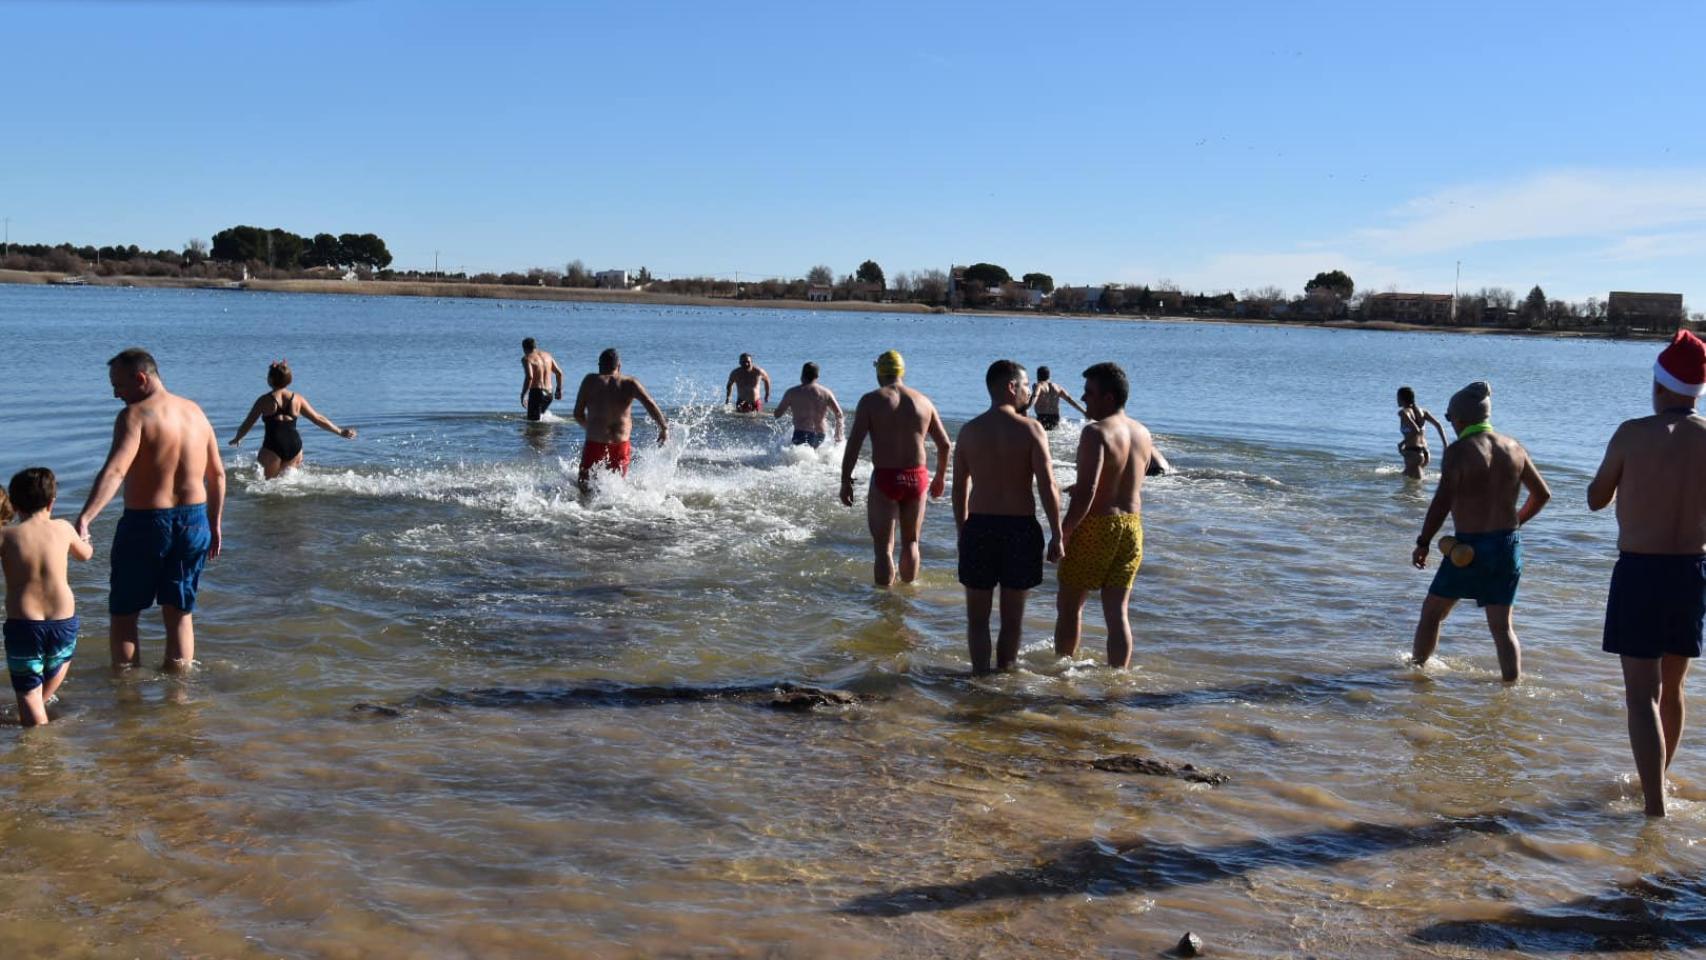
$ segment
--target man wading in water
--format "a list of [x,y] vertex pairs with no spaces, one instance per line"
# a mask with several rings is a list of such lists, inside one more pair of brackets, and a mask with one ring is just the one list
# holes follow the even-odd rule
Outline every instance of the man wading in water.
[[[744,353],[738,357],[738,366],[730,372],[725,388],[725,405],[729,402],[731,392],[738,392],[735,408],[737,412],[746,413],[761,412],[770,395],[771,383],[768,373],[761,368],[756,366],[750,354]],[[758,395],[762,384],[762,398]]]
[[586,375],[578,390],[573,413],[574,420],[586,430],[586,440],[580,464],[578,483],[583,492],[589,491],[591,470],[597,466],[626,475],[631,458],[632,403],[638,401],[658,426],[658,444],[667,442],[668,424],[664,414],[640,382],[621,373],[619,353],[613,348],[607,348],[598,356],[599,373]]
[[[873,471],[867,498],[867,519],[875,550],[874,579],[877,586],[890,587],[895,577],[894,543],[896,526],[900,530],[901,552],[899,571],[902,582],[913,582],[920,567],[919,538],[925,510],[925,492],[937,499],[944,493],[951,442],[933,404],[925,395],[901,383],[905,362],[898,352],[890,349],[875,360],[879,388],[864,395],[859,401],[843,460],[839,499],[849,508],[854,505],[853,473],[867,435],[871,438]],[[927,467],[924,443],[927,435],[937,447],[937,473],[933,482]]]
[[1051,374],[1049,366],[1039,366],[1037,370],[1038,381],[1033,392],[1034,409],[1038,422],[1047,430],[1053,431],[1060,422],[1060,403],[1064,401],[1078,411],[1080,415],[1085,415],[1087,411],[1070,396],[1070,392],[1051,380]]
[[788,389],[775,409],[773,417],[778,418],[789,412],[793,417],[794,429],[791,445],[808,445],[815,449],[826,440],[826,420],[832,414],[835,422],[834,440],[839,443],[842,439],[844,415],[833,392],[818,383],[819,369],[816,363],[808,362],[803,365],[800,384]]
[[1047,552],[1050,563],[1061,558],[1059,501],[1047,439],[1040,425],[1024,416],[1030,393],[1024,368],[1011,360],[997,360],[985,374],[991,407],[963,427],[954,446],[953,510],[958,531],[959,579],[966,592],[968,644],[974,674],[991,672],[990,616],[996,587],[1000,587],[1000,629],[994,665],[1003,671],[1017,663],[1027,593],[1043,581],[1044,538],[1036,518],[1032,484],[1040,491],[1050,530]]
[[1602,650],[1620,655],[1625,684],[1629,737],[1649,816],[1665,816],[1664,775],[1675,754],[1683,731],[1685,710],[1683,684],[1692,659],[1702,655],[1702,623],[1706,616],[1706,420],[1695,414],[1696,399],[1706,392],[1706,344],[1687,331],[1680,332],[1655,364],[1652,392],[1654,415],[1624,422],[1612,436],[1603,461],[1588,490],[1589,508],[1598,512],[1616,499],[1620,554],[1612,576],[1605,616]]
[[116,417],[113,444],[75,524],[78,536],[87,538],[90,524],[123,486],[125,508],[111,547],[110,642],[113,666],[139,666],[138,616],[158,601],[166,630],[165,669],[189,669],[195,654],[192,614],[205,561],[221,552],[221,518],[226,484],[218,440],[199,405],[167,392],[151,354],[136,348],[123,351],[108,362],[113,394],[127,405]]
[[[1450,514],[1458,547],[1442,560],[1425,600],[1413,641],[1413,660],[1418,666],[1426,663],[1436,650],[1443,621],[1459,599],[1474,599],[1484,612],[1496,646],[1503,679],[1512,683],[1520,676],[1520,649],[1511,616],[1522,568],[1520,528],[1538,514],[1550,499],[1549,489],[1523,446],[1511,437],[1493,433],[1490,423],[1490,385],[1478,380],[1451,397],[1447,414],[1459,438],[1444,450],[1438,485],[1413,551],[1412,562],[1417,569],[1425,569],[1432,540]],[[1529,493],[1519,512],[1515,501],[1522,487]]]
[[[537,349],[535,340],[529,337],[522,340],[524,377],[520,400],[529,421],[540,421],[554,399],[561,400],[563,393],[563,372],[552,355],[545,351]],[[553,377],[555,382],[554,392],[551,388]]]

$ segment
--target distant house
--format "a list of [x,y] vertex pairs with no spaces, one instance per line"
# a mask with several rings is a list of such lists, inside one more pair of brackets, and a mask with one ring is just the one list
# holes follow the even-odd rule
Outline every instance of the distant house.
[[594,277],[597,287],[607,289],[626,289],[630,286],[627,270],[605,270],[594,273]]
[[1443,325],[1449,323],[1452,317],[1453,296],[1449,294],[1405,293],[1392,292],[1369,295],[1364,301],[1364,320],[1431,325]]
[[813,284],[808,287],[806,299],[811,302],[828,302],[832,299],[833,287],[829,285],[819,284]]
[[1680,329],[1684,317],[1683,298],[1681,294],[1624,292],[1614,291],[1609,294],[1607,305],[1607,318],[1614,327],[1626,329],[1633,328],[1669,331]]

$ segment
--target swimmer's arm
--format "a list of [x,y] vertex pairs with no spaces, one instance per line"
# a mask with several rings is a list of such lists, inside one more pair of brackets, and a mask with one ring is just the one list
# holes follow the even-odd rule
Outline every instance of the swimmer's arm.
[[852,506],[854,501],[852,487],[854,470],[869,430],[869,414],[865,401],[861,400],[856,410],[853,424],[845,448],[841,472],[840,499],[846,506]]
[[1091,504],[1094,500],[1104,456],[1104,452],[1099,434],[1092,429],[1085,429],[1081,435],[1077,455],[1076,481],[1069,490],[1071,496],[1069,506],[1061,524],[1063,537],[1069,541],[1074,530],[1088,513]]
[[1425,568],[1430,545],[1449,515],[1455,496],[1455,462],[1453,450],[1448,447],[1442,461],[1439,480],[1435,494],[1426,513],[1422,530],[1416,541],[1412,556],[1412,563],[1418,569]]
[[[87,536],[89,524],[118,493],[139,450],[141,436],[140,415],[128,408],[119,414],[115,420],[113,441],[106,461],[98,474],[85,503],[76,520],[75,529],[79,536]],[[216,447],[213,462],[219,463]]]
[[842,440],[843,436],[844,413],[833,393],[831,391],[828,395],[828,407],[835,420],[835,438],[838,442]]
[[68,535],[68,552],[71,557],[79,561],[87,561],[92,558],[94,551],[93,542],[78,535],[76,529],[70,522],[59,519],[58,523],[63,524]]
[[737,371],[731,371],[725,386],[725,398],[724,403],[728,404],[731,399],[733,389],[735,385]]
[[1060,559],[1061,520],[1059,492],[1054,478],[1053,467],[1046,436],[1040,426],[1033,424],[1032,463],[1032,469],[1050,530],[1050,540],[1046,558],[1052,561]]
[[564,372],[553,356],[551,363],[551,371],[555,381],[555,387],[554,398],[560,400],[563,395],[563,388]]
[[1174,472],[1171,464],[1160,450],[1151,443],[1150,448],[1150,460],[1149,465],[1146,469],[1146,475],[1164,475]]
[[631,380],[636,398],[659,428],[658,443],[661,445],[667,441],[668,429],[668,422],[663,412],[646,390],[637,380]]
[[357,433],[352,429],[340,428],[313,408],[304,396],[301,401],[302,405],[301,414],[322,429],[349,439],[354,439]]
[[771,392],[771,380],[767,372],[761,369],[759,370],[760,375],[763,386],[763,399],[768,402]]
[[529,388],[532,381],[532,373],[527,358],[523,358],[521,362],[524,373],[524,377],[520,392],[520,403],[524,409],[527,405]]
[[788,391],[784,392],[780,401],[773,411],[773,418],[781,418],[789,408],[791,399],[794,394],[794,389],[790,388]]
[[969,496],[973,480],[971,476],[964,449],[964,436],[962,431],[961,443],[953,449],[952,492],[951,500],[956,530],[961,531],[969,513]]
[[232,446],[238,445],[245,436],[251,430],[261,414],[261,401],[258,397],[248,414],[238,429],[234,437],[229,441]]
[[1056,391],[1060,399],[1063,400],[1079,412],[1080,415],[1087,416],[1087,411],[1071,396],[1070,392],[1057,386]]
[[204,479],[207,494],[206,511],[210,534],[209,558],[219,557],[222,549],[222,528],[221,523],[226,490],[226,473],[220,456],[216,437],[209,423],[207,429],[208,446]]
[[1551,498],[1550,490],[1531,458],[1527,456],[1525,450],[1524,465],[1521,477],[1521,483],[1528,491],[1528,497],[1518,513],[1517,524],[1519,529],[1531,520],[1541,511]]
[[578,390],[572,414],[572,418],[576,423],[584,428],[587,426],[588,394],[588,387],[594,376],[590,375],[584,378]]
[[951,440],[936,410],[932,406],[930,418],[929,434],[937,449],[937,466],[936,475],[931,485],[930,496],[938,499],[943,493],[950,464]]
[[1620,427],[1608,444],[1604,458],[1588,489],[1588,505],[1591,511],[1599,511],[1609,505],[1614,501],[1621,478],[1624,456],[1620,441],[1624,430]]
[[1431,423],[1439,436],[1442,448],[1449,445],[1445,435],[1440,421],[1429,411],[1424,410],[1422,415],[1424,423]]

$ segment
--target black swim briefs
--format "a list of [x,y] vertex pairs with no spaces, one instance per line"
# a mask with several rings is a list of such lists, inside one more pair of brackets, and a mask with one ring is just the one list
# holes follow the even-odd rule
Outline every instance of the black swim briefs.
[[983,590],[993,589],[998,585],[1007,589],[1029,590],[1042,583],[1045,543],[1042,528],[1034,516],[1015,516],[972,514],[967,518],[959,537],[958,581],[969,588]]
[[1607,603],[1602,649],[1606,652],[1642,659],[1656,659],[1666,654],[1697,658],[1702,654],[1702,630],[1706,617],[1706,556],[1644,554],[1622,553],[1614,568]]

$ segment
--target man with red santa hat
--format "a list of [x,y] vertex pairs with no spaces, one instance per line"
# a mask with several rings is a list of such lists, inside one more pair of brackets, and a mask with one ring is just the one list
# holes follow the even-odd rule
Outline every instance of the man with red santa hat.
[[1625,685],[1629,735],[1649,817],[1665,815],[1664,777],[1681,737],[1685,712],[1683,682],[1692,660],[1702,654],[1702,625],[1706,617],[1706,419],[1696,415],[1696,400],[1706,392],[1706,342],[1683,330],[1661,354],[1654,366],[1652,393],[1654,415],[1625,421],[1614,434],[1588,493],[1589,508],[1598,511],[1616,500],[1620,555],[1612,576],[1605,617],[1603,651],[1620,655]]

